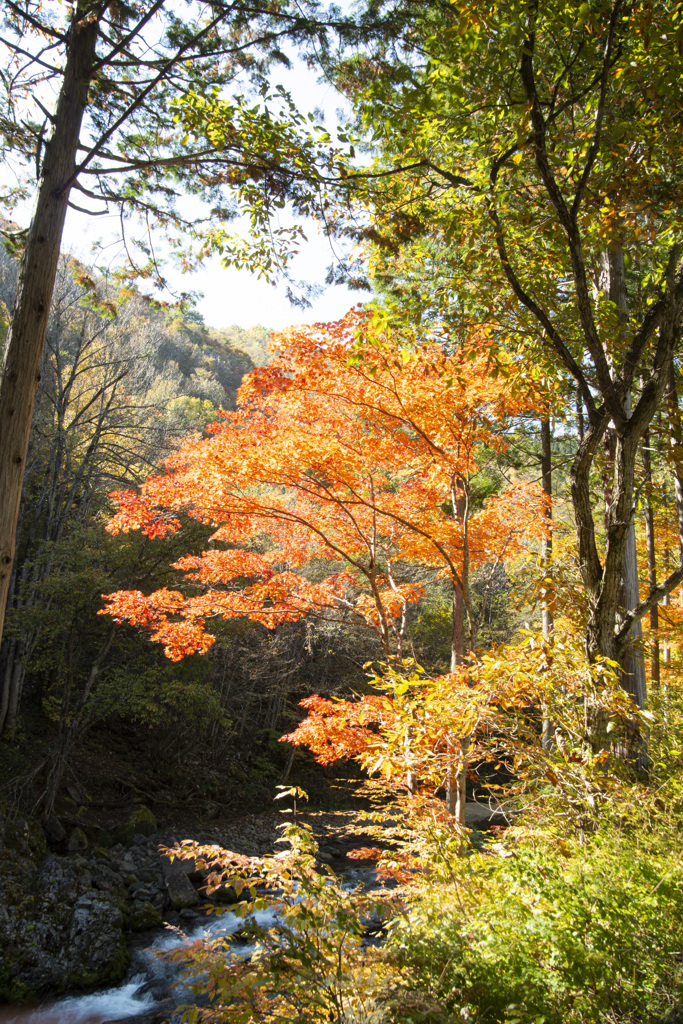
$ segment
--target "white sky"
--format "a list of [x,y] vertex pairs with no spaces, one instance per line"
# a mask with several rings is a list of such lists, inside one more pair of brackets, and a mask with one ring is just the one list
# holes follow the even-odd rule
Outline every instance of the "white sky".
[[[258,324],[277,330],[293,324],[337,320],[359,302],[367,301],[370,293],[351,291],[344,286],[326,287],[323,295],[307,309],[292,307],[287,299],[285,286],[274,287],[247,272],[224,268],[217,257],[204,263],[202,267],[192,274],[175,273],[169,264],[163,269],[174,290],[202,292],[204,297],[196,303],[208,326],[220,328],[235,324],[245,328]],[[345,101],[330,84],[318,81],[318,75],[298,61],[292,71],[278,71],[272,83],[280,82],[290,91],[299,108],[307,113],[315,109],[324,110],[326,126],[332,135],[337,122],[337,110],[345,106]],[[94,261],[91,246],[96,239],[118,238],[120,230],[119,213],[92,219],[69,209],[62,249],[71,252],[86,263]],[[304,225],[308,241],[291,265],[292,279],[324,285],[326,268],[336,259],[331,244],[321,233],[314,222]],[[15,214],[16,221],[26,223],[30,215],[28,211]],[[109,251],[114,259],[121,246],[114,243]],[[104,261],[101,254],[96,262],[101,265]]]

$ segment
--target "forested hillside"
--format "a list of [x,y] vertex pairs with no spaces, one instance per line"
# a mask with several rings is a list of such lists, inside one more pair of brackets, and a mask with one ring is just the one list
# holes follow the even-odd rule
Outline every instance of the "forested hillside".
[[[341,10],[312,1],[107,4],[12,1],[4,15],[1,136],[21,174],[4,200],[36,199],[30,226],[5,223],[0,269],[3,371],[0,393],[0,619],[8,592],[0,661],[0,997],[14,1002],[96,989],[105,991],[9,1017],[18,1021],[277,1024],[674,1024],[683,1019],[683,696],[683,349],[682,7],[653,0],[570,2],[361,0]],[[327,237],[335,260],[325,280],[365,289],[368,301],[335,318],[270,329],[206,324],[188,299],[167,302],[166,266],[192,271],[208,256],[284,289],[300,311],[323,286],[293,276],[312,221]],[[68,206],[93,218],[117,210],[123,256],[109,276],[68,256],[62,235]],[[291,52],[345,100],[334,127],[296,102],[285,83]]]

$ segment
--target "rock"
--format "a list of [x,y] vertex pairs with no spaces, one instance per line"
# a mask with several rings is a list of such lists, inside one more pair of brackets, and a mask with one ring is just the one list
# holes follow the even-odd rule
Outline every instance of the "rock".
[[118,980],[124,975],[128,962],[128,953],[122,931],[123,919],[121,912],[105,895],[90,891],[79,898],[74,908],[69,935],[68,964],[65,987],[88,987],[110,983]]
[[68,839],[67,846],[69,851],[74,852],[87,849],[88,845],[88,840],[84,831],[78,827],[75,827],[70,834]]
[[168,893],[171,903],[174,909],[179,910],[195,906],[199,901],[198,895],[186,875],[181,873],[177,873],[168,876],[165,880]]
[[163,922],[162,916],[150,901],[136,901],[133,905],[130,918],[130,926],[133,932],[137,932],[146,930],[160,926]]
[[66,838],[66,831],[60,819],[56,815],[52,814],[43,822],[43,827],[48,843],[57,844],[63,842]]
[[472,828],[478,830],[487,829],[493,825],[499,825],[506,826],[510,824],[509,817],[500,809],[494,805],[482,804],[472,801],[467,801],[465,805],[465,823],[468,828]]
[[209,898],[221,905],[230,905],[236,903],[245,898],[244,894],[240,897],[233,886],[230,885],[220,884],[213,892],[209,894]]
[[172,859],[167,855],[161,855],[161,864],[168,895],[174,910],[180,910],[197,905],[200,900],[188,877],[187,867],[191,864],[194,868],[194,860],[184,861],[176,857]]
[[83,859],[50,855],[32,878],[31,896],[26,894],[26,879],[22,877],[23,893],[15,887],[6,925],[0,927],[0,945],[8,951],[2,968],[12,972],[9,988],[0,985],[0,997],[7,991],[9,999],[16,999],[17,995],[40,994],[116,983],[124,974],[129,959],[122,930],[123,916],[110,894],[91,888],[90,872],[74,861]]
[[319,855],[325,854],[331,857],[341,857],[345,855],[345,851],[339,846],[335,844],[325,844],[324,846],[320,846],[319,851]]
[[87,798],[83,794],[78,787],[73,784],[67,784],[65,788],[68,794],[77,805],[84,805]]
[[139,835],[143,838],[151,835],[157,831],[157,824],[156,819],[153,813],[150,809],[143,805],[133,811],[128,820],[126,827],[132,837]]

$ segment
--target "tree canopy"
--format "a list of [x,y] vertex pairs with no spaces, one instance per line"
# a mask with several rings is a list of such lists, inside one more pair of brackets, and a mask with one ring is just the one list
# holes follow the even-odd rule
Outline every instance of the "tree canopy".
[[248,616],[271,627],[313,612],[346,611],[377,631],[386,656],[401,656],[408,605],[421,597],[424,587],[405,570],[410,563],[430,567],[460,593],[469,623],[469,648],[475,647],[478,622],[470,600],[469,569],[510,558],[532,536],[542,532],[542,499],[539,489],[525,480],[516,481],[478,506],[472,500],[471,481],[494,453],[506,449],[506,421],[540,402],[534,388],[501,353],[497,376],[489,376],[494,357],[484,338],[473,338],[470,347],[451,354],[438,344],[425,342],[415,347],[382,341],[365,332],[366,316],[354,312],[336,324],[293,329],[279,336],[280,350],[269,366],[252,372],[240,388],[238,410],[212,426],[210,436],[186,445],[167,462],[168,474],[150,478],[139,491],[118,494],[120,510],[108,527],[113,532],[138,528],[152,538],[180,529],[184,513],[214,527],[212,549],[174,563],[191,582],[189,595],[167,589],[144,597],[138,590],[110,596],[108,612],[134,624],[148,626],[172,659],[212,644],[204,624],[214,617]]

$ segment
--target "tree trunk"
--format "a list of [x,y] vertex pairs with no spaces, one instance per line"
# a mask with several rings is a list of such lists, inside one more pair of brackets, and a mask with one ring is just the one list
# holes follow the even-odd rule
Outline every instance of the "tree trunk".
[[667,408],[669,423],[669,431],[674,470],[674,482],[676,498],[676,505],[679,533],[679,562],[683,565],[683,432],[677,393],[675,364],[672,356],[668,369],[667,392]]
[[464,663],[464,602],[461,588],[457,584],[453,584],[452,609],[451,659],[450,666],[450,671],[454,672],[458,667]]
[[[649,430],[643,437],[642,455],[645,478],[644,498],[643,505],[644,509],[648,574],[648,585],[651,591],[656,587],[656,557],[654,523],[652,503],[653,488],[651,467],[650,440]],[[651,685],[657,689],[660,685],[659,607],[655,605],[650,612],[650,663]]]
[[0,589],[0,637],[2,632],[15,547],[17,524],[31,423],[52,296],[57,269],[71,180],[75,170],[81,127],[95,56],[99,22],[90,9],[85,12],[79,3],[69,31],[62,85],[53,122],[53,130],[45,152],[35,209],[21,265],[15,302],[5,355],[0,393]]
[[[45,788],[35,810],[42,805],[43,817],[48,817],[53,811],[69,758],[75,744],[87,730],[91,719],[88,709],[89,698],[103,664],[111,648],[115,633],[115,626],[112,625],[97,655],[93,661],[78,707],[69,720],[69,712],[70,684],[64,688],[62,712],[60,718],[60,735],[57,749],[52,757]],[[71,664],[67,669],[71,673]]]
[[[463,524],[463,560],[461,573],[462,587],[453,583],[452,612],[451,658],[450,671],[454,672],[465,663],[464,625],[465,601],[463,589],[468,587],[469,579],[469,552],[467,548],[467,495],[465,482],[459,479],[454,489],[453,510],[456,520]],[[470,741],[470,737],[461,737],[455,740],[450,736],[447,742],[450,763],[446,783],[446,801],[449,812],[456,817],[457,822],[464,827],[467,771],[467,752]],[[473,627],[470,621],[470,637],[472,641]]]
[[[551,577],[552,567],[552,485],[551,438],[550,418],[546,417],[541,422],[541,469],[542,489],[547,501],[545,512],[547,528],[542,540],[541,558],[543,575],[542,594],[542,629],[544,640],[549,644],[553,627],[553,595]],[[544,715],[542,723],[542,743],[544,748],[549,748],[552,744],[553,727],[549,717]]]
[[[662,658],[664,668],[667,669],[671,667],[671,648],[668,640],[665,640],[663,647]],[[670,566],[670,552],[668,546],[663,549],[663,567],[665,575],[667,574]],[[662,605],[668,609],[670,602],[670,595],[666,594],[662,600]],[[665,611],[664,616],[667,626],[669,623],[667,613]],[[665,672],[665,689],[667,678]]]
[[449,741],[449,752],[453,760],[457,759],[457,766],[449,775],[447,795],[447,803],[449,812],[454,816],[458,825],[465,827],[466,789],[468,758],[468,754],[470,743],[470,737],[461,737],[457,740],[457,744]]
[[[626,532],[623,545],[622,574],[619,603],[624,612],[634,608],[640,603],[635,529],[635,510],[630,499],[633,488],[634,465],[629,466],[628,478],[624,476],[624,462],[632,453],[625,448],[623,439],[615,437],[612,479],[618,482],[623,490],[626,481],[631,484],[622,493],[622,503],[627,500],[629,506],[624,509],[626,520]],[[623,645],[618,658],[620,664],[622,685],[641,709],[645,706],[646,686],[642,644],[642,628],[639,620],[632,628],[628,640]],[[608,248],[603,255],[601,282],[602,291],[620,310],[620,329],[627,329],[628,315],[624,254],[623,248]],[[626,418],[630,419],[632,413],[631,396],[627,394],[624,400],[624,411]],[[611,506],[605,510],[609,522],[608,531],[614,521]],[[618,614],[617,625],[621,618]]]

